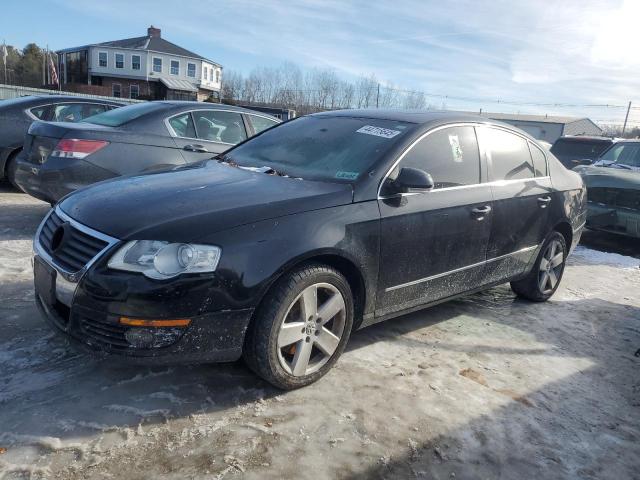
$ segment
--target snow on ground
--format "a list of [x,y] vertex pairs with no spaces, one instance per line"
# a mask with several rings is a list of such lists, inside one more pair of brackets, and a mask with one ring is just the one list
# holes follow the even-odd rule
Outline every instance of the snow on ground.
[[608,265],[628,269],[636,269],[640,268],[640,259],[614,253],[595,250],[580,245],[575,248],[573,253],[574,261],[579,261],[580,263],[592,265]]
[[579,247],[571,258],[560,290],[549,303],[534,304],[516,300],[507,285],[355,332],[337,367],[318,383],[298,391],[282,393],[256,378],[241,363],[150,368],[114,366],[76,352],[44,324],[34,306],[30,260],[30,238],[48,206],[19,193],[0,192],[0,479],[54,479],[318,478],[637,478],[640,461],[640,358],[633,355],[640,347],[640,271],[637,259]]

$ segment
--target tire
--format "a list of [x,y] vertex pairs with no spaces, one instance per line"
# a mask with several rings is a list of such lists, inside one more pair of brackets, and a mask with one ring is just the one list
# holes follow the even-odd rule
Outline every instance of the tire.
[[[511,288],[518,296],[536,302],[542,302],[548,300],[555,292],[560,284],[562,277],[568,252],[564,236],[557,231],[553,231],[545,240],[538,256],[530,273],[524,278],[517,281],[511,282]],[[554,259],[551,263],[550,259]]]
[[[270,289],[258,310],[247,332],[243,354],[244,360],[251,370],[278,389],[291,390],[311,384],[326,374],[338,360],[349,338],[353,324],[354,307],[351,289],[343,275],[327,265],[312,264],[297,269],[283,277]],[[326,318],[321,318],[324,310]]]
[[12,152],[9,156],[6,161],[5,168],[5,177],[12,187],[17,190],[21,192],[22,191],[19,187],[15,182],[16,160],[21,150],[16,151]]

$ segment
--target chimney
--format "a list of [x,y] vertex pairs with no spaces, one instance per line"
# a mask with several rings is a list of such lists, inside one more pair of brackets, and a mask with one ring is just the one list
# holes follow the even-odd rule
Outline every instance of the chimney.
[[147,29],[148,36],[151,37],[157,38],[161,38],[161,29],[159,28],[157,28],[152,25]]

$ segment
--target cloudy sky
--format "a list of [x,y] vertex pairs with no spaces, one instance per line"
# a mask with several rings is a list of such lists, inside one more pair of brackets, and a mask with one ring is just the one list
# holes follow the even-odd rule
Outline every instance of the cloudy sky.
[[[278,0],[236,0],[227,2],[202,0],[115,0],[103,1],[31,0],[4,5],[0,33],[9,44],[23,46],[31,40],[54,49],[143,35],[150,23],[162,28],[164,38],[221,63],[225,68],[246,72],[257,66],[275,66],[290,60],[305,68],[329,67],[345,78],[371,74],[398,87],[469,100],[433,98],[432,103],[450,108],[492,111],[584,115],[607,123],[622,122],[628,100],[634,101],[631,119],[640,126],[640,58],[638,30],[640,15],[640,0],[485,1],[399,0],[390,1]],[[577,107],[521,105],[516,103],[581,105]],[[582,106],[607,104],[626,107],[602,108]]]

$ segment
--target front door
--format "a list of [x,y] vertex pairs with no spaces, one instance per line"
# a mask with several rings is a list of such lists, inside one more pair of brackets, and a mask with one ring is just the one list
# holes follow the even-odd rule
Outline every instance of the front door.
[[472,289],[483,282],[482,276],[491,229],[493,210],[491,186],[483,184],[486,173],[481,161],[474,127],[465,125],[442,128],[429,133],[410,148],[389,176],[392,181],[403,167],[419,168],[432,175],[436,188],[427,192],[390,195],[386,196],[384,183],[378,201],[381,214],[381,257],[376,306],[376,316],[383,316],[438,300]]

